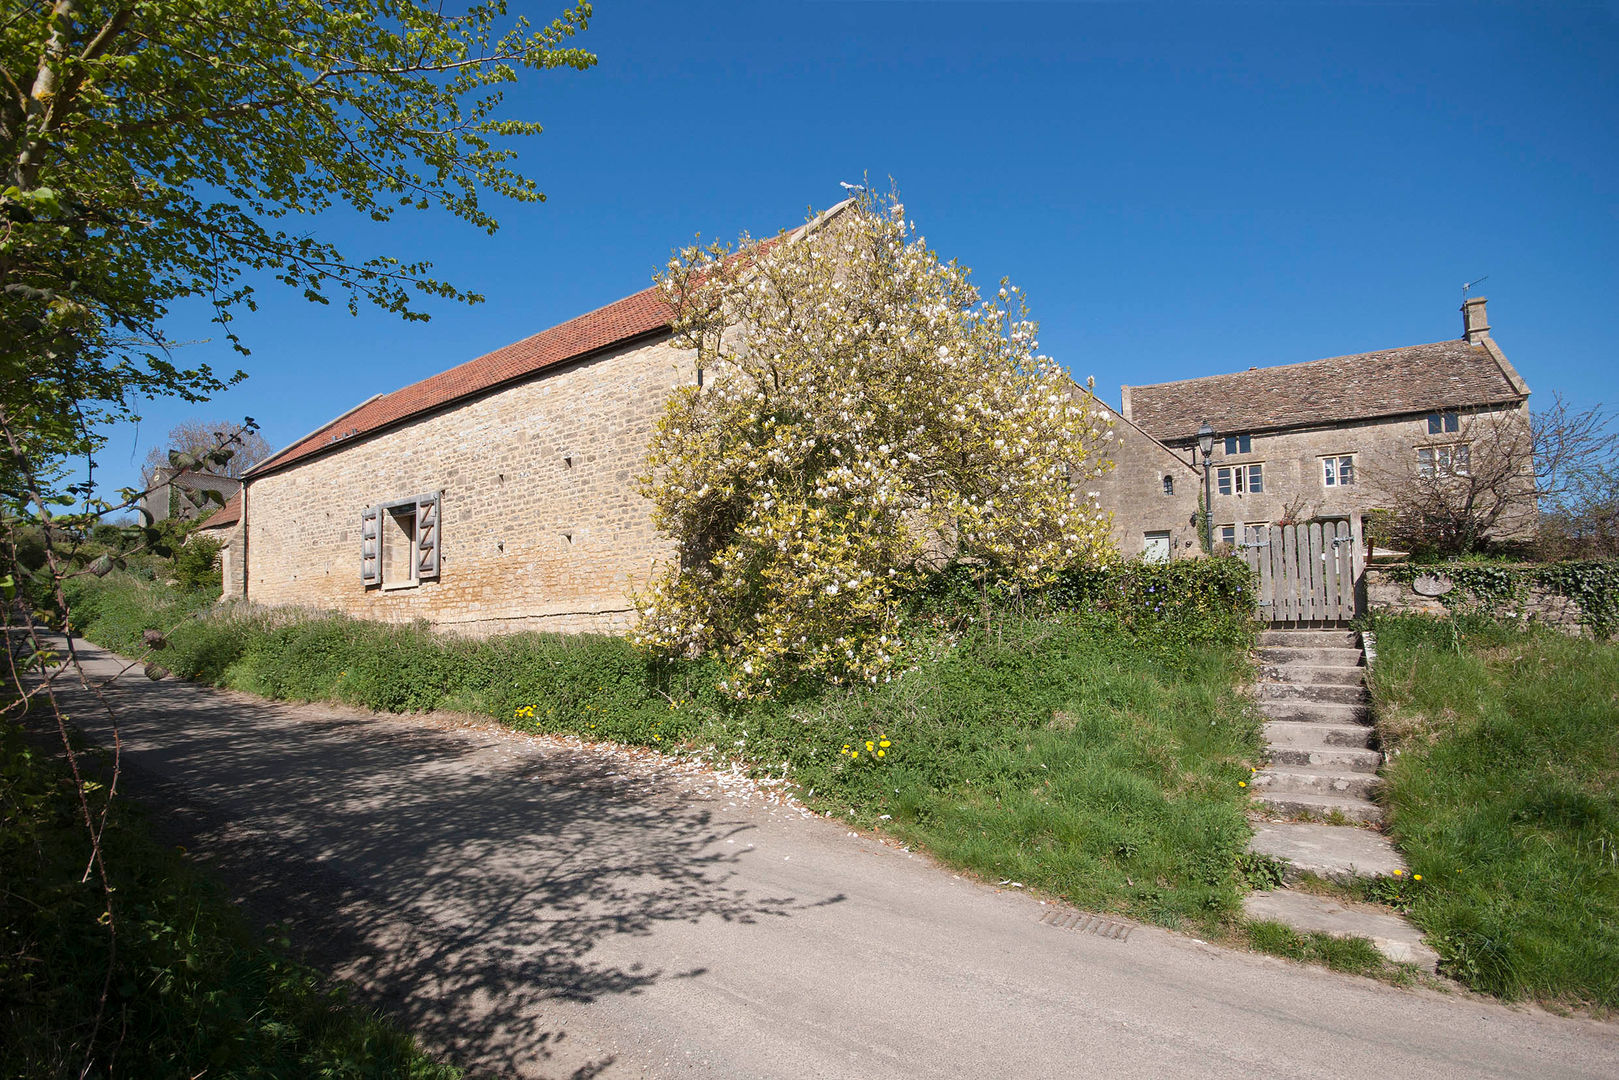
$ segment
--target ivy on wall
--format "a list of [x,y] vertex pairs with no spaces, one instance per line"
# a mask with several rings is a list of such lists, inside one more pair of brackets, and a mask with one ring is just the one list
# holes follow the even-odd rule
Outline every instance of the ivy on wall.
[[1619,630],[1619,562],[1594,560],[1540,564],[1449,563],[1429,564],[1404,563],[1383,568],[1391,579],[1409,585],[1421,576],[1443,574],[1455,587],[1438,598],[1448,611],[1497,615],[1528,602],[1531,588],[1536,586],[1578,604],[1582,623],[1598,638],[1607,639]]

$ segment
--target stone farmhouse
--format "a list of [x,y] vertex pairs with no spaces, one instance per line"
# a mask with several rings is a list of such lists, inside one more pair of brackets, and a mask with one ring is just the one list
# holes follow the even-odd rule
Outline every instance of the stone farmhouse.
[[161,467],[153,471],[150,486],[140,503],[153,522],[175,517],[184,520],[196,519],[219,507],[205,492],[213,492],[228,500],[242,487],[240,480],[202,470]]
[[[655,289],[650,288],[409,386],[363,402],[249,470],[241,493],[209,520],[204,531],[221,539],[224,595],[272,605],[299,605],[392,622],[425,619],[440,629],[478,635],[521,630],[621,631],[633,622],[631,593],[673,549],[655,533],[636,483],[651,432],[671,388],[700,379],[695,354],[671,345],[668,308]],[[1117,506],[1115,540],[1144,536],[1154,558],[1193,551],[1197,476],[1181,458],[1115,413],[1114,472],[1087,484],[1109,506]],[[849,204],[840,204],[788,237],[821,227]]]
[[[1215,431],[1211,506],[1215,542],[1235,547],[1253,541],[1259,525],[1315,520],[1330,521],[1385,508],[1386,490],[1377,481],[1379,473],[1404,468],[1418,476],[1468,472],[1470,434],[1495,423],[1528,423],[1528,386],[1490,335],[1484,297],[1463,303],[1463,336],[1453,340],[1153,385],[1122,388],[1122,416],[1197,466],[1201,485],[1202,462],[1197,457],[1198,429],[1206,420]],[[1498,522],[1498,538],[1509,539],[1528,533],[1534,521],[1533,476],[1525,475],[1522,504]]]

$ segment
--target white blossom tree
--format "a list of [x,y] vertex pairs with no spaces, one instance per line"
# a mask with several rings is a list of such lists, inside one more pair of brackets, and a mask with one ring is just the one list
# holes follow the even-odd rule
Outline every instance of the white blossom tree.
[[698,351],[699,380],[673,393],[651,443],[643,491],[653,502],[654,523],[677,544],[678,554],[641,598],[640,641],[674,653],[717,652],[733,673],[726,688],[739,695],[766,693],[803,674],[846,683],[889,679],[906,658],[906,600],[950,561],[972,561],[1008,581],[1038,583],[1062,567],[1107,557],[1107,521],[1100,507],[1077,494],[1076,483],[1109,467],[1098,445],[1111,436],[1105,413],[1038,347],[1037,330],[1015,285],[982,300],[966,269],[931,252],[895,197],[865,196],[803,230],[764,241],[689,247],[673,258],[658,279],[674,310],[675,344]]

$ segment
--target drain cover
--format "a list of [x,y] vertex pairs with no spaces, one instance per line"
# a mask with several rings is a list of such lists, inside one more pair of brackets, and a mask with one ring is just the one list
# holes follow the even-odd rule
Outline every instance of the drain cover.
[[1038,921],[1044,924],[1079,933],[1087,933],[1106,938],[1122,941],[1126,940],[1134,926],[1130,924],[1082,912],[1068,912],[1053,910],[1042,914]]

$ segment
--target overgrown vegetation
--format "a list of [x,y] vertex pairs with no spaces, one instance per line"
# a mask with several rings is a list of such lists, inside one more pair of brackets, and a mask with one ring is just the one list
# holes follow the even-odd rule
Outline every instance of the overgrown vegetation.
[[1619,628],[1619,562],[1611,560],[1529,564],[1482,560],[1463,561],[1449,560],[1437,563],[1403,563],[1386,568],[1393,580],[1410,583],[1420,576],[1441,573],[1456,586],[1439,599],[1453,615],[1488,617],[1492,619],[1526,619],[1532,614],[1526,607],[1533,586],[1574,601],[1579,607],[1582,624],[1599,638],[1611,638]]
[[171,630],[161,662],[183,677],[280,698],[337,700],[384,710],[453,709],[488,714],[524,730],[559,732],[733,759],[792,782],[813,807],[926,848],[993,881],[1018,881],[1090,908],[1210,933],[1235,926],[1246,837],[1244,782],[1260,753],[1259,724],[1240,693],[1252,631],[1248,571],[1233,559],[1073,573],[1037,594],[985,590],[965,574],[939,581],[912,617],[925,630],[933,654],[894,682],[858,690],[796,683],[775,699],[739,701],[716,688],[725,672],[710,660],[663,660],[616,637],[530,634],[476,641],[439,637],[418,626],[389,626],[329,616],[218,605],[124,575],[79,583],[73,605],[81,633],[111,648],[138,653],[147,629]]
[[1467,616],[1445,619],[1387,616],[1376,619],[1379,657],[1372,676],[1380,733],[1394,755],[1386,770],[1385,800],[1390,812],[1390,829],[1416,874],[1400,901],[1442,956],[1442,971],[1479,990],[1506,997],[1619,1008],[1619,722],[1619,645]]
[[[431,1061],[404,1035],[287,956],[284,941],[265,945],[223,895],[190,867],[183,852],[158,843],[127,800],[117,799],[100,842],[113,880],[118,933],[110,966],[101,889],[83,880],[91,846],[70,777],[60,757],[40,752],[11,724],[0,725],[0,1077],[145,1076],[392,1078],[452,1080],[460,1071]],[[102,780],[86,779],[87,793],[98,816],[108,799]],[[106,1015],[99,1026],[94,1021],[106,983]]]

